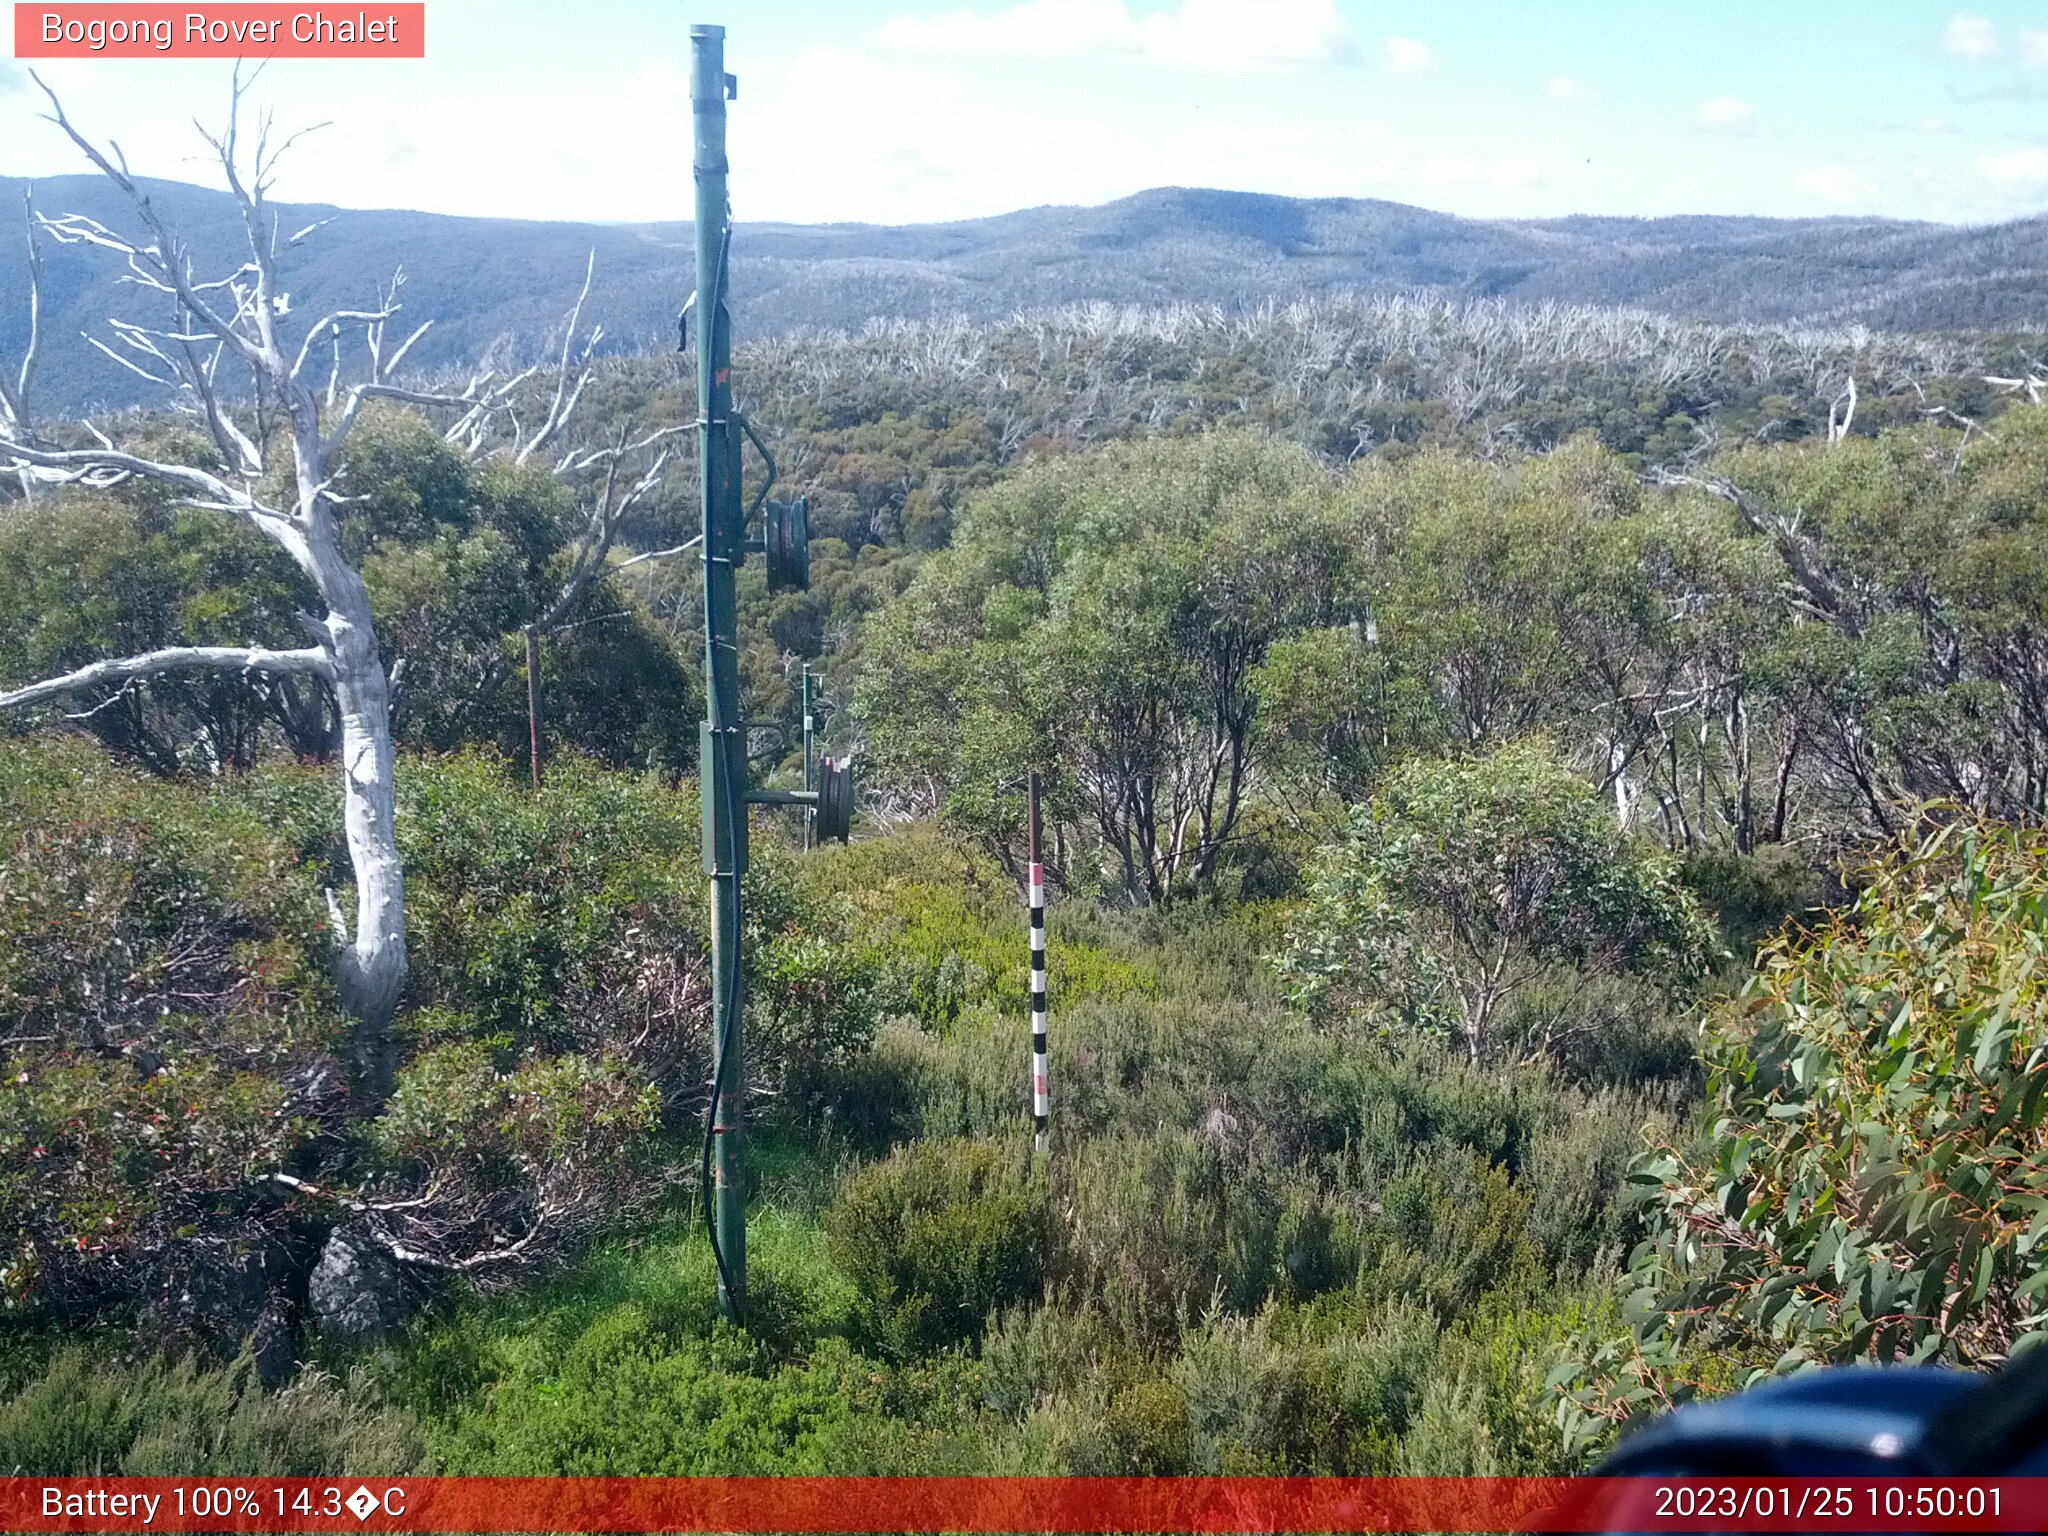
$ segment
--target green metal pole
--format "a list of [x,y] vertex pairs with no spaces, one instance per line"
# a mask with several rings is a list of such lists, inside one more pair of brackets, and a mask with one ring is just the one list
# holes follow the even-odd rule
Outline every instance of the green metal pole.
[[741,1027],[744,975],[740,952],[742,876],[746,865],[745,736],[740,716],[735,578],[743,547],[737,443],[731,420],[730,327],[725,295],[729,242],[725,106],[732,85],[723,64],[724,29],[717,25],[692,26],[699,447],[706,628],[705,668],[707,715],[699,741],[705,867],[711,878],[714,915],[712,954],[714,1039],[713,1194],[721,1313],[737,1323],[743,1319],[745,1276],[745,1197],[741,1135],[745,1067]]

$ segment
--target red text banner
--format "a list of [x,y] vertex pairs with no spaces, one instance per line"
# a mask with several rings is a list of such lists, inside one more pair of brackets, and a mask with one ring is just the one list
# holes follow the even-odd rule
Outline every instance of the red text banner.
[[1509,1479],[1505,1478],[332,1478],[54,1478],[0,1477],[0,1532],[217,1531],[278,1532],[1055,1532],[1060,1533],[1505,1531],[1597,1532],[2016,1531],[2048,1529],[2048,1479],[1772,1478]]
[[423,58],[425,54],[425,4],[418,0],[402,3],[316,5],[260,3],[166,4],[122,4],[99,0],[95,3],[14,3],[14,54],[20,58],[242,58],[301,57]]

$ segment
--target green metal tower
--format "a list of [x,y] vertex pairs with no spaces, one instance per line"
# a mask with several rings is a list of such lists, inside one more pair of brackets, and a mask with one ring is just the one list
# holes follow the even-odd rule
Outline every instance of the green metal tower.
[[[748,803],[800,805],[817,839],[848,840],[853,797],[850,765],[825,758],[814,786],[808,764],[803,791],[750,790],[748,783],[748,735],[741,713],[736,593],[737,572],[749,550],[764,553],[769,585],[782,590],[808,587],[808,507],[802,498],[783,504],[766,499],[775,477],[773,455],[732,403],[728,293],[731,238],[726,152],[726,105],[737,85],[724,68],[724,28],[698,24],[691,29],[695,197],[695,314],[702,563],[704,572],[706,716],[700,734],[703,858],[712,886],[713,1067],[703,1162],[704,1185],[723,1316],[741,1322],[745,1304],[745,1197],[742,1136],[744,967],[741,952],[742,882],[747,863]],[[758,450],[767,471],[750,507],[742,508],[742,438]],[[756,511],[763,517],[760,538],[749,541],[746,526]],[[688,347],[690,307],[685,309],[683,344]]]
[[744,977],[740,956],[741,882],[747,855],[745,811],[746,737],[740,717],[735,579],[743,542],[738,453],[731,410],[730,323],[726,296],[730,235],[726,150],[726,102],[737,84],[723,69],[724,28],[701,24],[692,28],[695,202],[698,436],[706,633],[705,671],[707,714],[700,737],[703,857],[713,888],[712,958],[714,1042],[709,1158],[713,1235],[721,1312],[737,1322],[744,1314],[745,1230],[740,1106],[745,1071],[741,1030]]

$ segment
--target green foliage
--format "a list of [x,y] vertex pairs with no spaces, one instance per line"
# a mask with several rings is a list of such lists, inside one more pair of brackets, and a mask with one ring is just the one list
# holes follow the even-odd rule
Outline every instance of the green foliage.
[[[539,618],[562,585],[571,544],[588,520],[559,483],[540,471],[474,462],[413,413],[371,410],[347,440],[335,475],[352,500],[340,512],[345,552],[362,568],[384,654],[406,661],[393,722],[400,745],[444,751],[478,743],[523,750],[528,730],[521,628]],[[151,490],[73,491],[0,516],[0,679],[30,681],[100,660],[180,644],[303,645],[296,614],[317,606],[306,579],[277,545],[240,519],[180,507]],[[597,580],[570,619],[587,625],[544,640],[543,724],[551,740],[623,767],[652,766],[673,775],[693,765],[700,696],[695,673],[642,606],[616,581]],[[164,675],[125,687],[86,690],[67,706],[108,749],[157,773],[247,771],[280,747],[298,758],[328,758],[338,745],[339,723],[326,692],[294,681],[227,672]],[[203,465],[212,450],[189,437],[146,423],[136,448]]]
[[1277,963],[1291,999],[1328,1019],[1362,1012],[1383,1026],[1454,1037],[1475,1063],[1511,1051],[1546,1054],[1578,1020],[1567,1014],[1527,1021],[1519,1041],[1500,1040],[1503,1008],[1547,970],[1564,969],[1584,975],[1626,971],[1681,981],[1704,970],[1709,933],[1673,859],[1624,831],[1588,786],[1537,745],[1517,745],[1465,760],[1410,762],[1388,774],[1370,804],[1356,812],[1348,841],[1327,850],[1309,886],[1307,904]]
[[[409,1053],[380,1120],[351,1112],[337,1055],[347,1028],[326,983],[330,941],[319,890],[342,870],[332,790],[322,770],[275,767],[204,789],[140,779],[78,744],[48,744],[0,760],[0,1014],[35,1026],[8,1030],[0,1061],[0,1292],[8,1308],[60,1314],[139,1304],[206,1343],[232,1347],[255,1323],[274,1277],[305,1261],[299,1223],[339,1212],[272,1179],[280,1173],[343,1190],[366,1187],[418,1215],[391,1218],[412,1248],[446,1262],[509,1249],[496,1263],[516,1267],[555,1259],[656,1202],[678,1153],[665,1134],[695,1113],[708,1069],[708,1001],[694,795],[568,758],[537,795],[484,755],[408,762],[400,776],[400,843],[408,859],[415,960],[398,1031]],[[872,966],[835,917],[798,888],[790,860],[763,837],[752,892],[752,1062],[757,1082],[804,1081],[861,1050],[874,1024]]]
[[[407,682],[399,695],[396,725],[402,744],[441,751],[486,742],[516,755],[526,742],[523,627],[539,618],[560,588],[573,540],[588,519],[561,483],[538,469],[472,461],[414,413],[380,412],[367,417],[346,442],[337,476],[342,486],[365,497],[344,520],[345,546],[361,564],[384,652],[407,659]],[[659,634],[648,614],[608,582],[600,581],[585,595],[577,615],[594,623],[561,637],[543,637],[542,724],[551,740],[620,767],[652,766],[674,775],[695,762],[695,720],[702,707],[693,672]]]
[[946,1356],[927,1364],[895,1365],[860,1353],[867,1313],[815,1225],[770,1207],[750,1222],[749,1329],[745,1336],[717,1320],[710,1253],[701,1232],[609,1243],[575,1272],[520,1295],[472,1299],[385,1363],[381,1393],[432,1406],[430,1428],[445,1470],[492,1474],[590,1472],[614,1475],[692,1472],[895,1473],[985,1470],[980,1396],[972,1363]]
[[1327,474],[1301,452],[1249,437],[1221,434],[1190,441],[1151,443],[1033,467],[977,498],[952,547],[926,563],[904,599],[882,615],[869,641],[874,660],[855,697],[880,777],[915,794],[938,790],[949,821],[1013,855],[1020,834],[1022,771],[1043,765],[1054,817],[1094,822],[1122,889],[1155,903],[1209,879],[1237,824],[1248,782],[1260,761],[1252,670],[1288,631],[1331,621],[1352,545]]
[[[984,857],[930,829],[912,829],[888,839],[819,850],[804,862],[798,883],[806,896],[860,941],[862,959],[876,975],[875,1006],[884,1012],[910,1016],[926,1029],[946,1033],[969,1011],[1012,1003],[1029,962],[1020,888]],[[1049,987],[1064,1007],[1095,998],[1117,998],[1148,992],[1156,983],[1136,957],[1105,946],[1077,928],[1065,909],[1048,919],[1060,936],[1048,949]]]
[[449,1469],[501,1475],[717,1475],[895,1473],[973,1469],[972,1364],[953,1358],[919,1370],[883,1373],[839,1339],[824,1339],[803,1363],[771,1363],[739,1332],[721,1327],[705,1339],[668,1335],[639,1309],[628,1303],[602,1315],[570,1345],[546,1379],[503,1384],[482,1411],[461,1417],[443,1439],[442,1455]]
[[875,1309],[886,1340],[899,1353],[916,1353],[979,1337],[996,1311],[1037,1295],[1058,1264],[1050,1193],[1042,1179],[1034,1176],[1020,1153],[978,1141],[918,1143],[854,1174],[825,1216],[839,1262]]
[[[117,496],[67,492],[40,499],[33,510],[0,511],[0,678],[22,682],[66,672],[94,661],[178,644],[301,645],[293,614],[312,605],[306,581],[279,548],[249,525],[216,514],[178,508],[166,499],[127,491]],[[108,750],[155,771],[246,769],[256,761],[264,727],[279,726],[293,751],[315,750],[318,721],[308,721],[300,693],[280,685],[271,689],[236,674],[164,676],[137,687],[89,689],[66,705]],[[191,438],[147,433],[137,452],[159,449],[204,464],[210,456]]]
[[491,756],[475,753],[420,766],[399,775],[399,843],[408,873],[412,968],[409,997],[419,1005],[458,1010],[486,1034],[509,1033],[521,1041],[559,1046],[628,1037],[651,1017],[664,1034],[699,1025],[709,999],[702,958],[706,923],[697,860],[696,797],[667,790],[660,783],[608,773],[585,759],[558,760],[538,794],[518,782]]
[[1397,707],[1386,652],[1366,642],[1356,630],[1347,626],[1303,631],[1275,642],[1251,676],[1263,733],[1268,741],[1276,767],[1290,780],[1331,794],[1341,803],[1364,795],[1382,766]]
[[1715,920],[1722,937],[1746,968],[1761,943],[1779,929],[1817,913],[1831,894],[1821,875],[1794,848],[1772,843],[1747,856],[1733,851],[1711,851],[1687,858],[1683,878]]
[[1740,1384],[1743,1375],[1851,1359],[1997,1362],[2042,1325],[2038,1239],[2048,1223],[2048,1189],[2037,1152],[2048,1051],[2040,1030],[2044,902],[2048,904],[2048,839],[1963,818],[1929,832],[1868,872],[1856,903],[1809,930],[1770,940],[1744,996],[1713,1011],[1702,1034],[1714,1109],[1713,1135],[1699,1146],[1667,1145],[1637,1172],[1656,1201],[1654,1240],[1639,1250],[1628,1281],[1634,1336],[1608,1340],[1563,1404],[1579,1432],[1665,1401]]
[[143,782],[80,745],[53,745],[0,756],[0,1017],[9,1027],[0,1058],[0,1308],[68,1309],[147,1301],[177,1314],[206,1308],[213,1289],[194,1278],[201,1268],[239,1269],[276,1240],[286,1214],[261,1181],[296,1155],[331,1111],[340,1075],[332,1054],[345,1028],[326,988],[318,898],[305,873],[251,811],[221,797]]
[[38,1374],[0,1404],[0,1475],[205,1477],[222,1476],[316,1477],[334,1475],[397,1475],[429,1470],[425,1437],[413,1414],[367,1401],[367,1383],[359,1377],[343,1383],[310,1371],[275,1395],[257,1388],[247,1360],[223,1367],[148,1359],[132,1362],[106,1358],[75,1347],[57,1351]]

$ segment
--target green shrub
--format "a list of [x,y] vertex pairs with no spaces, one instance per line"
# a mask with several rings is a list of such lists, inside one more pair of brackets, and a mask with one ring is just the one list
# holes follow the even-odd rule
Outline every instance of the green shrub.
[[425,1436],[411,1414],[372,1403],[362,1379],[343,1384],[311,1371],[276,1394],[260,1390],[247,1361],[212,1369],[191,1362],[119,1361],[71,1347],[54,1354],[43,1372],[0,1401],[0,1475],[263,1476],[395,1475],[429,1470]]
[[1363,1331],[1313,1336],[1284,1308],[1252,1318],[1214,1318],[1186,1338],[1171,1371],[1189,1407],[1193,1471],[1213,1475],[1321,1474],[1367,1476],[1394,1470],[1394,1447],[1404,1432],[1438,1354],[1437,1330],[1426,1316],[1396,1308]]
[[973,1362],[956,1356],[902,1372],[858,1355],[843,1339],[823,1338],[801,1362],[776,1363],[746,1336],[719,1325],[707,1336],[676,1333],[631,1302],[602,1311],[545,1366],[504,1377],[450,1414],[436,1438],[448,1470],[493,1475],[623,1475],[898,1474],[979,1469],[974,1446],[981,1423]]
[[[428,1317],[380,1361],[382,1390],[393,1399],[429,1407],[440,1417],[480,1410],[497,1383],[552,1380],[562,1357],[600,1318],[624,1306],[637,1308],[654,1334],[670,1339],[709,1338],[718,1326],[714,1265],[701,1223],[689,1218],[672,1230],[606,1238],[582,1256],[572,1269],[518,1289],[463,1296]],[[817,1226],[774,1207],[756,1207],[749,1220],[747,1330],[767,1363],[798,1361],[828,1337],[865,1338],[869,1323],[853,1284],[830,1259]]]
[[611,1038],[630,1039],[647,1025],[679,1055],[688,1042],[701,1057],[708,1001],[703,881],[698,870],[696,798],[571,757],[558,759],[537,795],[488,754],[414,762],[399,774],[399,835],[407,870],[412,963],[408,1001],[462,1013],[484,1034],[508,1034],[523,1047],[585,1049]]
[[[1672,857],[1621,827],[1592,785],[1571,772],[1540,742],[1522,742],[1467,759],[1410,761],[1388,772],[1369,805],[1355,808],[1350,835],[1320,856],[1303,911],[1275,962],[1291,999],[1324,1020],[1363,1019],[1378,1028],[1449,1040],[1475,1063],[1554,1058],[1566,1031],[1583,1022],[1565,1014],[1533,1015],[1527,1007],[1529,986],[1547,971],[1636,975],[1677,987],[1704,973],[1711,934]],[[1522,1003],[1519,1039],[1506,1034],[1510,1004]]]
[[1024,1154],[981,1142],[958,1140],[913,1145],[859,1171],[849,1180],[825,1218],[836,1256],[876,1311],[885,1337],[899,1353],[923,1352],[960,1340],[978,1339],[997,1310],[1038,1296],[1055,1267],[1055,1229],[1050,1195],[1044,1181],[1031,1172]]
[[1095,1475],[1152,1476],[1186,1475],[1191,1465],[1192,1447],[1188,1408],[1180,1387],[1168,1378],[1145,1378],[1123,1386],[1110,1397],[1103,1418],[1104,1436],[1099,1466],[1087,1470]]
[[[1014,1010],[1023,996],[1030,958],[1019,888],[991,860],[929,829],[917,828],[903,834],[819,852],[805,861],[798,884],[804,892],[838,914],[838,922],[863,939],[863,956],[877,973],[876,1005],[943,1035],[975,1009]],[[1075,928],[1070,917],[1085,922],[1087,907],[1061,904],[1049,918],[1048,981],[1062,1008],[1092,998],[1117,998],[1153,991],[1155,984],[1146,967]]]
[[1580,1435],[1655,1405],[1776,1370],[1851,1359],[1998,1362],[2042,1329],[2048,1276],[2037,1243],[2048,1226],[2048,1184],[2036,1149],[2048,1107],[2048,969],[2048,835],[1961,819],[1931,832],[1872,870],[1855,905],[1811,929],[1771,939],[1744,994],[1712,1012],[1703,1030],[1715,1129],[1697,1146],[1666,1145],[1638,1170],[1654,1198],[1652,1241],[1640,1246],[1627,1282],[1634,1335],[1599,1347],[1563,1407]]
[[[696,1091],[709,1074],[708,934],[695,793],[564,755],[537,794],[491,756],[475,753],[408,764],[400,775],[399,840],[407,863],[413,967],[406,997],[413,1005],[468,1019],[481,1037],[505,1036],[519,1049],[625,1055],[670,1095]],[[748,889],[750,984],[749,1072],[764,1086],[859,1051],[873,1028],[870,972],[847,928],[803,886],[787,852],[765,835],[753,844]]]
[[1100,1309],[1085,1297],[1065,1296],[1046,1303],[1009,1309],[993,1321],[981,1342],[984,1394],[990,1407],[1012,1421],[1021,1422],[1046,1400],[1076,1393],[1087,1384],[1126,1377],[1139,1360],[1130,1342],[1113,1331]]
[[1685,861],[1684,880],[1716,920],[1724,943],[1746,969],[1760,943],[1781,926],[1813,915],[1831,894],[1822,873],[1796,846],[1768,843],[1749,856],[1726,850],[1695,854]]
[[1512,1181],[1506,1169],[1466,1150],[1417,1155],[1411,1165],[1383,1187],[1378,1217],[1365,1228],[1364,1250],[1359,1263],[1360,1284],[1378,1297],[1409,1297],[1449,1319],[1472,1309],[1487,1291],[1506,1286],[1525,1289],[1544,1271],[1540,1251],[1528,1231],[1529,1195]]
[[1164,1344],[1215,1305],[1239,1311],[1255,1308],[1274,1286],[1278,1271],[1277,1214],[1262,1184],[1238,1177],[1217,1140],[1186,1131],[1157,1131],[1149,1135],[1120,1132],[1093,1138],[1070,1150],[1063,1169],[1073,1260],[1089,1292],[1099,1297],[1114,1326],[1146,1346]]
[[1526,1230],[1554,1273],[1586,1272],[1605,1260],[1617,1260],[1630,1250],[1641,1231],[1641,1203],[1632,1197],[1626,1176],[1651,1138],[1668,1133],[1670,1118],[1645,1111],[1645,1106],[1608,1093],[1582,1102],[1554,1128],[1533,1142],[1520,1182],[1530,1195]]
[[0,755],[0,1016],[7,1038],[0,1046],[0,1308],[69,1311],[148,1301],[175,1323],[220,1309],[219,1325],[238,1340],[256,1311],[228,1293],[277,1249],[290,1212],[268,1174],[289,1167],[339,1108],[344,1079],[334,1056],[347,1028],[332,1001],[318,892],[281,841],[230,796],[144,779],[79,744],[53,741]]

